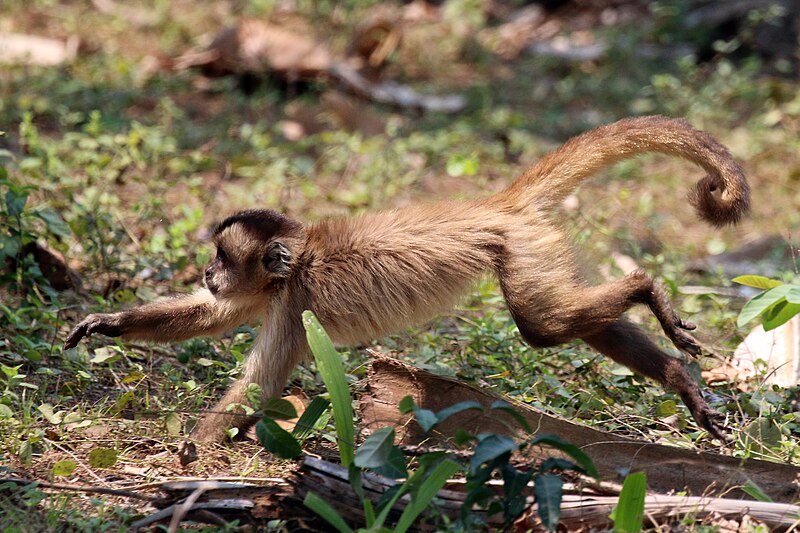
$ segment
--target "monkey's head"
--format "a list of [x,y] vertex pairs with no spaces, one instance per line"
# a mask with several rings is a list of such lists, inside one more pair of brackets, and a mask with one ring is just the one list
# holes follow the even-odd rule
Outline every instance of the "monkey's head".
[[217,248],[216,255],[205,271],[204,281],[206,286],[216,297],[253,296],[274,291],[291,273],[298,253],[303,241],[304,231],[300,223],[274,211],[263,209],[254,209],[237,213],[220,222],[213,231],[213,241]]

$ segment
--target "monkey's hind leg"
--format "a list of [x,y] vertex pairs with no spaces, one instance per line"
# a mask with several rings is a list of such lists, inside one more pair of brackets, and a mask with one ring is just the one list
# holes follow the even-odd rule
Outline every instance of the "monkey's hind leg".
[[726,440],[721,427],[715,420],[718,416],[706,403],[697,384],[685,368],[683,362],[662,351],[635,326],[621,317],[633,305],[640,303],[648,306],[659,321],[665,333],[679,349],[693,355],[699,353],[700,346],[695,339],[683,330],[695,328],[692,324],[682,321],[672,307],[664,289],[642,270],[637,270],[618,280],[595,287],[583,285],[571,271],[552,268],[543,271],[544,265],[532,263],[531,271],[549,283],[536,284],[535,279],[527,277],[517,261],[511,272],[522,274],[517,276],[509,276],[508,264],[501,272],[501,283],[511,313],[524,339],[533,346],[552,346],[578,338],[583,339],[600,352],[644,375],[653,378],[679,393],[697,422],[715,437]]
[[721,421],[722,415],[710,407],[703,397],[700,387],[689,373],[684,363],[661,350],[639,327],[623,318],[601,332],[582,338],[586,342],[596,350],[618,362],[644,375],[654,379],[678,393],[698,424],[712,435],[724,442],[728,441]]

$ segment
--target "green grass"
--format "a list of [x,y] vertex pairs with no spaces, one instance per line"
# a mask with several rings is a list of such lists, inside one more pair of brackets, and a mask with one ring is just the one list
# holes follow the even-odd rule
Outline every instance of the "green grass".
[[[456,116],[414,115],[366,103],[357,104],[387,120],[387,135],[370,137],[334,128],[290,143],[281,133],[287,107],[317,105],[318,91],[292,97],[269,83],[244,96],[233,79],[212,80],[207,90],[196,89],[197,72],[143,74],[142,59],[151,54],[178,55],[203,31],[214,32],[217,23],[209,13],[219,2],[201,2],[188,13],[177,13],[165,2],[151,3],[158,16],[154,27],[139,28],[76,3],[10,2],[8,13],[22,31],[60,36],[76,32],[87,46],[73,66],[0,68],[0,247],[0,266],[23,245],[37,240],[62,253],[84,280],[84,291],[54,291],[30,258],[0,272],[0,466],[15,476],[57,481],[52,465],[75,456],[82,460],[96,446],[117,449],[121,463],[142,467],[150,454],[165,453],[150,477],[169,478],[168,462],[184,427],[215,401],[239,371],[253,337],[248,325],[221,339],[197,339],[180,344],[156,346],[97,337],[66,353],[60,347],[70,326],[88,312],[114,310],[194,288],[210,255],[208,227],[226,213],[245,207],[270,206],[307,220],[437,199],[488,194],[508,184],[524,167],[570,135],[605,121],[645,111],[680,115],[720,137],[744,163],[754,189],[754,215],[737,229],[712,230],[692,219],[683,197],[698,171],[681,162],[649,157],[616,166],[585,185],[578,195],[579,208],[563,215],[587,261],[618,273],[608,256],[619,249],[665,281],[685,315],[700,325],[699,337],[726,357],[746,332],[736,328],[736,313],[745,300],[718,296],[679,296],[674,289],[685,284],[729,285],[729,280],[713,275],[698,279],[687,272],[687,263],[712,249],[733,249],[749,237],[772,233],[791,235],[800,224],[796,184],[800,169],[800,99],[792,82],[763,75],[759,61],[664,64],[634,60],[629,51],[642,37],[632,29],[609,35],[619,44],[608,59],[592,65],[522,57],[506,65],[508,76],[473,39],[450,43],[459,61],[444,61],[426,91],[460,91],[464,71],[468,72],[469,109]],[[453,313],[375,344],[424,368],[490,387],[558,414],[620,433],[683,445],[707,445],[677,396],[576,344],[538,351],[523,345],[492,280],[487,280]],[[744,393],[725,385],[715,387],[717,408],[729,413],[737,440],[730,453],[797,463],[798,418],[790,402],[797,392],[764,385],[758,376]],[[95,505],[88,496],[48,496],[36,488],[0,492],[0,515],[47,525],[62,520],[88,532],[98,523],[122,524],[129,515],[124,504]],[[274,467],[255,444],[240,443],[225,450],[229,464],[213,454],[188,468],[191,475],[268,475]],[[339,48],[364,7],[300,3],[312,20],[336,15],[334,46]],[[297,369],[292,381],[312,394],[321,387],[312,363]],[[356,349],[349,370],[354,384],[365,375],[366,352]],[[391,67],[413,81],[414,68],[399,55]],[[95,483],[91,468],[79,467],[69,482]],[[661,423],[674,409],[681,429],[678,433]],[[118,468],[109,471],[131,481],[139,478]],[[251,14],[267,8],[254,1],[244,10]],[[655,333],[658,328],[644,312],[636,312]]]

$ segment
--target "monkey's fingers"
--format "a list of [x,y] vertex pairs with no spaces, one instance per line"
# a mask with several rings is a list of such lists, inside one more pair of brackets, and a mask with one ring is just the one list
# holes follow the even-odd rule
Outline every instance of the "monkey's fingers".
[[115,337],[120,336],[123,332],[113,314],[92,314],[79,323],[68,336],[64,344],[64,349],[69,349],[77,345],[82,338],[90,336],[94,333],[100,333],[108,336]]
[[64,343],[63,349],[67,350],[72,348],[76,346],[83,337],[87,335],[87,330],[89,325],[85,320],[76,326],[70,333]]

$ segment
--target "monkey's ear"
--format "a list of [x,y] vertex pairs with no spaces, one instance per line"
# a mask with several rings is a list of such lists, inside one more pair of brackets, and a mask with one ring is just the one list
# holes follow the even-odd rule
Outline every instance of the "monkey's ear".
[[272,243],[264,256],[262,260],[265,267],[268,271],[281,275],[288,275],[291,269],[290,264],[292,256],[288,248],[283,243],[275,241],[277,242]]

